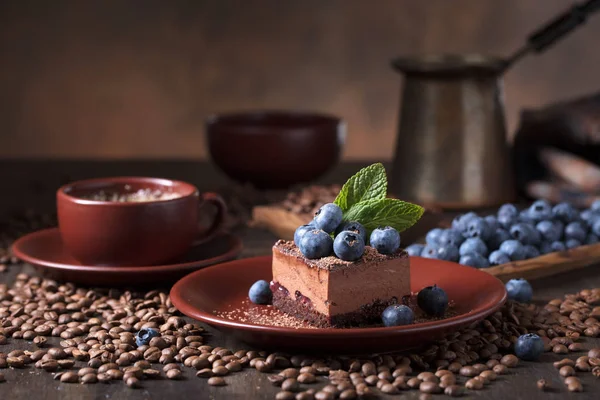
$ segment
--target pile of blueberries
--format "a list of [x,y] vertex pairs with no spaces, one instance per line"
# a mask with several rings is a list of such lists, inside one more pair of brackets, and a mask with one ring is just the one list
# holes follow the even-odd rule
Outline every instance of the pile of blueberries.
[[544,200],[537,200],[530,207],[520,211],[512,204],[506,204],[500,207],[495,215],[481,216],[472,211],[454,218],[451,229],[432,229],[426,236],[426,244],[414,244],[407,247],[406,251],[411,255],[457,262],[461,264],[478,268],[484,268],[510,262],[528,259],[553,252],[562,251],[580,246],[598,243],[600,234],[600,201],[594,202],[590,208],[580,211],[568,203],[560,203],[554,206]]
[[[367,238],[367,232],[363,225],[356,221],[342,222],[343,213],[340,207],[333,203],[324,204],[316,213],[313,220],[308,224],[298,227],[294,235],[294,241],[303,255],[309,259],[317,259],[335,254],[339,258],[345,261],[353,261],[358,259],[363,255]],[[401,240],[398,231],[392,227],[374,228],[369,238],[369,244],[382,254],[393,254],[399,249]],[[335,239],[330,235],[334,234]]]

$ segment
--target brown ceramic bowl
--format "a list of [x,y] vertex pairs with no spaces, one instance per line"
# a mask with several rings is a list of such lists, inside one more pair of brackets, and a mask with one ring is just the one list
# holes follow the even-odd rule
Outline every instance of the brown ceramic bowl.
[[[116,177],[79,181],[65,185],[57,190],[57,211],[60,233],[65,247],[75,259],[86,265],[128,266],[151,265],[170,261],[184,254],[196,240],[207,240],[215,235],[222,226],[226,210],[224,202],[218,195],[211,193],[200,194],[194,186],[185,182],[156,178],[134,177]],[[124,202],[91,200],[88,198],[102,191],[106,193],[133,193],[141,189],[149,189],[178,194],[176,198],[139,202]],[[216,205],[217,212],[211,227],[201,234],[199,226],[200,207],[205,201]]]
[[338,162],[345,139],[345,123],[338,118],[326,115],[308,113],[273,111],[216,115],[209,117],[206,124],[206,131],[210,155],[217,166],[231,178],[242,183],[248,182],[259,188],[268,189],[285,188],[294,184],[308,182],[320,177]]
[[255,281],[262,279],[270,281],[272,277],[272,255],[227,262],[194,272],[181,279],[172,287],[170,296],[175,307],[186,315],[215,327],[234,336],[238,339],[259,348],[269,348],[284,349],[297,352],[341,353],[350,354],[362,353],[366,354],[409,349],[443,337],[446,334],[483,319],[497,311],[506,300],[506,291],[502,282],[485,271],[445,261],[415,257],[411,257],[411,290],[416,292],[427,286],[437,284],[447,292],[456,315],[443,319],[403,326],[387,327],[380,326],[343,329],[322,329],[287,325],[283,314],[271,306],[257,306],[248,301],[248,290]]

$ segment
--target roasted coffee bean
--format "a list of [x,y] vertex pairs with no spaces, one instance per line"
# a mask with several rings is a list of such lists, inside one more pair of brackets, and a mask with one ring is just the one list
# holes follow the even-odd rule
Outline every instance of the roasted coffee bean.
[[355,390],[353,389],[349,389],[342,391],[339,396],[339,399],[344,400],[353,400],[357,398],[357,394]]
[[465,366],[460,369],[459,374],[462,376],[469,377],[473,377],[478,375],[479,374],[477,370],[472,366]]
[[90,373],[80,377],[80,379],[81,383],[86,384],[90,384],[97,383],[98,381],[97,375],[94,373]]
[[461,386],[456,385],[452,385],[447,387],[444,389],[444,394],[445,394],[452,397],[459,397],[463,395],[464,393],[464,388]]
[[572,376],[575,375],[575,371],[574,368],[568,365],[564,366],[559,369],[559,374],[564,377]]
[[141,385],[139,379],[133,376],[131,376],[126,379],[126,385],[131,388],[137,388],[141,387]]
[[229,372],[230,371],[226,368],[222,366],[216,366],[218,367],[213,367],[212,371],[214,376],[224,376],[228,374]]
[[299,390],[299,386],[297,380],[293,378],[287,378],[282,382],[281,386],[282,390],[287,391],[295,392]]
[[286,368],[278,374],[286,378],[295,378],[299,376],[299,370],[298,370],[294,368]]
[[465,386],[467,389],[476,390],[482,390],[484,385],[482,380],[480,380],[472,378],[473,379],[469,379],[465,384]]
[[295,395],[293,392],[281,391],[277,393],[275,399],[278,400],[293,400],[295,399]]
[[173,380],[178,380],[183,378],[183,374],[182,374],[181,370],[175,369],[170,369],[172,370],[168,370],[165,375],[166,375],[167,378]]
[[550,386],[548,382],[544,379],[541,379],[537,381],[537,388],[540,390],[545,391],[550,389]]
[[564,345],[560,344],[556,344],[552,349],[552,353],[553,352],[557,354],[566,354],[569,352],[568,348]]
[[365,378],[365,382],[370,386],[372,386],[376,385],[379,380],[379,378],[375,375],[370,375]]
[[98,381],[102,383],[106,383],[110,382],[111,378],[108,374],[104,373],[98,373],[96,377]]
[[504,356],[503,356],[501,360],[500,361],[501,364],[507,367],[512,368],[516,367],[518,364],[518,359],[515,355],[509,354]]
[[78,375],[74,372],[68,371],[69,372],[65,372],[60,375],[60,381],[64,383],[75,383],[79,381],[79,379]]
[[94,374],[97,372],[96,370],[92,368],[87,367],[80,369],[77,373],[79,377],[81,377],[87,374]]
[[497,375],[493,371],[487,370],[482,372],[481,372],[479,376],[483,378],[487,381],[493,381],[497,379]]
[[421,380],[415,377],[410,379],[406,382],[407,386],[414,389],[418,388],[422,382]]
[[560,369],[561,367],[569,365],[569,366],[573,366],[575,365],[575,361],[572,360],[567,358],[562,359],[562,360],[554,362],[553,365],[555,368]]
[[212,386],[222,386],[226,385],[226,384],[225,380],[221,377],[212,377],[207,380],[208,384]]
[[281,386],[282,383],[286,378],[280,375],[270,375],[266,378],[275,386]]
[[297,379],[299,383],[309,384],[312,383],[316,382],[316,377],[312,374],[307,373],[303,373],[303,374],[298,375]]
[[434,394],[442,392],[442,388],[436,383],[431,381],[424,381],[419,385],[419,389],[421,392]]

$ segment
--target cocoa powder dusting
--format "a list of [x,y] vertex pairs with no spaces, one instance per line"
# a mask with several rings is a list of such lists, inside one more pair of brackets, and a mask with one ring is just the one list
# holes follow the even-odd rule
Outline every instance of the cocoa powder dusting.
[[329,256],[314,260],[308,259],[301,253],[293,241],[278,240],[274,245],[274,249],[280,251],[281,253],[301,259],[307,266],[331,271],[336,269],[353,267],[368,264],[375,264],[394,259],[405,258],[409,257],[405,251],[401,250],[392,255],[387,255],[381,254],[375,249],[369,246],[365,246],[365,250],[363,255],[359,260],[353,261],[345,261],[333,256]]

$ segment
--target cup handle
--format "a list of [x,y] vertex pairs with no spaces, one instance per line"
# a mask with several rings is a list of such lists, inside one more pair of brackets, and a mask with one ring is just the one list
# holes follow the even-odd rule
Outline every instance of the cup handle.
[[197,245],[201,243],[205,242],[213,238],[221,229],[224,225],[227,211],[227,207],[225,202],[222,197],[217,194],[211,192],[208,192],[200,194],[201,202],[199,206],[202,207],[207,203],[213,204],[216,208],[217,212],[215,216],[213,221],[202,237],[198,238],[194,241],[193,245]]

